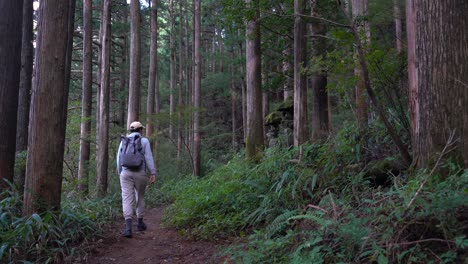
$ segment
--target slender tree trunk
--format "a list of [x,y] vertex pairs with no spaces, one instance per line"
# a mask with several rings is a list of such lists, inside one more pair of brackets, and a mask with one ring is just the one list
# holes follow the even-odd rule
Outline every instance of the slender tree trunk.
[[260,34],[259,13],[259,2],[256,0],[246,0],[247,6],[255,10],[255,12],[251,19],[247,21],[246,34],[246,94],[247,104],[246,108],[247,123],[246,146],[246,157],[248,160],[255,161],[259,158],[258,154],[263,150],[264,144],[262,106],[261,77],[261,51],[260,42],[261,38]]
[[[357,120],[361,131],[364,131],[367,126],[368,119],[367,116],[367,105],[365,93],[365,87],[362,70],[359,64],[359,59],[356,53],[356,65],[354,71],[354,73],[358,80],[355,89],[356,100]],[[358,36],[361,38],[361,43],[363,43],[363,46],[366,50],[369,43],[370,38],[369,23],[363,18],[368,16],[368,0],[352,0],[352,14]]]
[[[147,115],[146,136],[151,139],[153,132],[153,116],[155,108],[155,93],[157,74],[157,37],[158,33],[157,14],[157,0],[151,0],[150,19],[150,52],[149,56],[150,60],[148,82],[147,110]],[[150,142],[154,142],[152,139]]]
[[130,58],[130,65],[129,88],[128,108],[127,129],[132,122],[139,120],[140,96],[140,88],[141,66],[141,37],[140,26],[141,22],[140,13],[140,4],[139,0],[131,0],[130,6],[131,28]]
[[[235,76],[235,69],[233,64],[231,64],[230,67],[230,76],[231,78],[230,82],[231,104],[231,134],[232,132],[231,139],[232,150],[237,150],[238,146],[237,139],[237,130],[236,109],[238,102],[234,74]],[[234,61],[234,51],[232,51],[231,56],[231,61]]]
[[[243,142],[245,145],[247,133],[247,104],[246,85],[245,80],[246,72],[245,70],[246,64],[242,65],[240,65],[240,71],[241,79],[240,84],[241,94],[241,98],[242,120],[242,132],[243,130],[242,139]],[[243,42],[241,41],[240,40],[238,44],[239,48],[239,56],[243,56],[244,54],[243,46]],[[241,37],[241,32],[239,28],[238,33],[239,40]]]
[[92,110],[92,39],[93,35],[92,30],[92,0],[83,0],[83,59],[82,94],[82,111],[81,115],[82,117],[80,131],[80,155],[78,171],[78,189],[82,195],[88,195],[88,179],[89,171],[90,149],[91,116]]
[[394,10],[395,36],[395,47],[398,52],[401,52],[403,48],[402,29],[402,23],[401,18],[402,20],[401,8],[398,0],[393,0]]
[[[187,1],[185,1],[185,13],[184,17],[185,27],[184,25],[185,32],[185,36],[187,40],[185,47],[185,56],[187,59],[187,63],[185,63],[186,81],[186,98],[185,102],[189,109],[192,104],[191,98],[193,81],[192,74],[193,71],[192,66],[193,62],[192,55],[190,52],[190,47],[194,45],[189,43],[190,39],[190,33],[188,20],[188,16],[189,11]],[[186,135],[185,137],[187,141],[187,145],[191,146],[192,137],[191,136],[192,130],[191,132],[191,127],[193,123],[190,118],[186,118],[185,127],[186,125]],[[188,151],[190,151],[190,147],[189,147]]]
[[448,141],[450,134],[454,134],[454,141],[449,154],[451,160],[463,164],[465,169],[468,168],[468,50],[468,2],[464,0],[440,1],[407,0],[408,61],[410,93],[410,108],[412,135],[412,147],[414,154],[414,159],[418,167],[426,168],[432,166],[438,154],[442,152]]
[[283,59],[282,68],[283,74],[285,77],[285,79],[283,87],[283,99],[285,102],[288,98],[293,96],[293,92],[291,79],[290,75],[292,67],[290,59],[291,55],[291,47],[287,46],[283,51]]
[[[328,134],[330,129],[328,97],[327,87],[327,72],[323,71],[313,71],[310,81],[313,95],[312,124],[312,139],[314,140],[326,137]],[[315,19],[310,25],[311,26],[312,42],[312,56],[318,57],[327,52],[325,35],[326,35],[327,31],[326,25]],[[317,10],[317,0],[311,0],[312,16],[319,17],[320,15]]]
[[[155,33],[154,39],[155,37],[156,42],[154,58],[155,62],[154,89],[155,90],[154,95],[154,112],[156,115],[160,113],[160,102],[159,79],[158,56],[157,47],[158,49],[158,44],[157,40],[158,36],[158,12],[157,0],[152,0],[155,8],[153,16],[154,16],[154,21],[155,23],[153,27],[155,29],[154,33]],[[160,140],[158,136],[153,140],[154,144],[154,149],[153,154],[155,161],[156,169],[160,168],[159,167],[159,150]],[[160,130],[160,125],[157,121],[154,128],[157,135]]]
[[13,181],[15,156],[16,138],[15,132],[17,120],[18,97],[20,80],[21,64],[21,41],[22,35],[20,30],[22,26],[23,1],[15,0],[2,0],[0,4],[0,62],[0,97],[0,137],[3,142],[0,146],[0,191],[8,186],[4,180]]
[[34,70],[33,89],[31,101],[30,121],[28,141],[28,156],[27,161],[24,206],[23,214],[28,215],[48,209],[56,210],[60,209],[62,177],[66,121],[66,112],[68,92],[68,86],[64,86],[67,82],[67,71],[71,68],[65,64],[72,61],[66,58],[71,50],[70,41],[73,32],[70,32],[69,27],[73,22],[70,2],[61,0],[42,0],[39,9],[38,33],[36,41],[36,61]]
[[[23,0],[23,7],[22,30],[21,66],[19,89],[17,123],[16,146],[16,151],[26,151],[27,149],[29,117],[30,102],[31,96],[32,76],[34,51],[33,42],[33,2],[30,0]],[[16,185],[19,191],[23,193],[25,180],[25,167],[22,167],[18,173],[16,181]]]
[[[119,98],[120,102],[119,117],[119,125],[122,127],[126,127],[125,119],[126,113],[126,108],[128,95],[128,91],[127,87],[128,81],[127,79],[128,75],[127,55],[128,47],[128,34],[129,33],[125,32],[122,37],[121,61],[121,65],[119,66],[120,70],[120,79]],[[123,24],[127,24],[128,20],[128,6],[126,0],[123,0],[122,6],[124,6],[121,21]]]
[[194,131],[193,142],[194,140],[193,151],[193,173],[196,177],[201,175],[201,147],[200,124],[201,93],[201,56],[200,43],[201,33],[200,0],[194,0],[194,42],[194,106],[195,110],[194,115],[194,122],[193,127]]
[[305,4],[304,0],[294,0],[294,7],[295,20],[294,29],[294,129],[293,133],[294,145],[298,146],[304,143],[307,139],[307,97],[307,77],[305,73],[306,61],[306,26],[303,16],[304,14]]
[[100,102],[99,115],[100,125],[98,146],[99,144],[99,149],[97,153],[97,193],[98,197],[103,197],[106,195],[108,184],[108,155],[109,133],[109,109],[110,87],[109,83],[110,77],[110,62],[111,24],[110,26],[111,18],[111,0],[104,0],[102,19],[103,19],[102,45],[101,60],[101,73],[100,75],[101,79]]
[[174,123],[175,101],[174,97],[176,86],[176,62],[175,39],[175,25],[174,4],[174,0],[170,0],[169,4],[170,22],[170,77],[170,81],[169,85],[170,93],[169,97],[170,105],[169,107],[170,109],[169,137],[172,141],[174,138]]
[[183,43],[182,24],[183,12],[182,5],[182,1],[179,1],[179,47],[179,77],[178,100],[178,109],[177,111],[178,115],[177,148],[177,158],[179,166],[177,167],[181,168],[181,158],[183,147],[183,137],[182,139],[183,125],[182,115],[183,107],[183,88],[185,85],[185,81],[184,74],[185,76],[183,56],[184,58],[183,47]]
[[402,141],[389,121],[385,114],[385,110],[380,102],[377,98],[373,90],[371,85],[369,73],[366,62],[365,57],[365,50],[358,33],[356,25],[351,26],[352,33],[354,37],[354,41],[358,54],[359,62],[361,67],[363,80],[364,80],[364,86],[370,99],[376,110],[380,118],[384,124],[386,128],[389,135],[399,150],[402,157],[404,161],[407,165],[411,164],[412,160],[407,147]]

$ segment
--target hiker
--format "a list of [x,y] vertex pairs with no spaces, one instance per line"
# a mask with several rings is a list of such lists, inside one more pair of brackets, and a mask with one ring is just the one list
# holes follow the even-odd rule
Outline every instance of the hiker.
[[[129,238],[132,237],[132,225],[133,207],[135,204],[137,219],[137,231],[144,231],[147,227],[143,220],[144,214],[144,197],[145,189],[148,183],[151,185],[155,182],[156,171],[149,140],[141,135],[144,126],[140,122],[136,121],[130,124],[129,130],[130,134],[123,136],[117,152],[117,164],[121,187],[122,195],[122,199],[123,215],[125,219],[125,228],[122,235]],[[149,182],[147,175],[146,170],[150,173]],[[136,165],[132,163],[137,160]]]

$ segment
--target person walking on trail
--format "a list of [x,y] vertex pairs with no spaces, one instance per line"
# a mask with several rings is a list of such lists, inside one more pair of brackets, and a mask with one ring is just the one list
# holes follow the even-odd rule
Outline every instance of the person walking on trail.
[[[132,227],[133,207],[136,206],[137,224],[137,231],[145,231],[147,227],[143,220],[145,211],[144,204],[144,197],[146,186],[155,182],[156,170],[150,145],[149,140],[141,135],[142,131],[145,127],[140,122],[136,121],[130,124],[129,130],[130,134],[123,136],[117,152],[117,167],[120,178],[121,189],[122,193],[122,200],[123,214],[125,221],[125,228],[122,235],[129,238],[132,237]],[[150,174],[149,181],[147,175],[147,170]]]

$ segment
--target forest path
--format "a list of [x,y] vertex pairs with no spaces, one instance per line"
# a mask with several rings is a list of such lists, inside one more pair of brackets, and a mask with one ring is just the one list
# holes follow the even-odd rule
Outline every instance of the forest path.
[[147,210],[144,218],[148,228],[146,231],[140,232],[136,231],[136,221],[134,221],[132,231],[133,229],[133,238],[125,238],[120,235],[124,225],[123,220],[115,225],[106,235],[106,239],[101,243],[95,247],[91,255],[86,263],[97,264],[121,264],[130,263],[134,264],[145,263],[192,263],[196,264],[207,263],[223,263],[224,259],[216,254],[218,248],[227,245],[220,242],[216,242],[196,241],[190,240],[178,234],[176,230],[163,228],[161,226],[161,220],[163,213],[163,206]]

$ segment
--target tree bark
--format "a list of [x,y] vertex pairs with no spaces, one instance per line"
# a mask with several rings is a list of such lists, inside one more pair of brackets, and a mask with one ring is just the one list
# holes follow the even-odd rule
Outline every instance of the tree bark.
[[[236,115],[237,111],[236,110],[238,103],[238,95],[236,89],[235,80],[234,75],[235,77],[235,69],[233,64],[231,64],[229,68],[230,70],[230,82],[231,104],[231,119],[232,117],[231,124],[231,145],[233,150],[238,150],[237,133],[237,124]],[[232,62],[233,60],[234,62],[234,52],[233,50],[230,57]]]
[[101,75],[100,73],[101,80],[99,118],[100,123],[98,147],[99,146],[97,154],[97,197],[103,197],[106,195],[108,184],[108,162],[109,128],[109,109],[110,87],[109,83],[110,77],[110,60],[111,24],[110,26],[111,18],[111,0],[104,0],[102,18],[103,22],[101,58]]
[[1,63],[0,66],[0,136],[3,142],[0,146],[0,191],[9,186],[3,180],[13,181],[15,156],[16,138],[15,132],[17,121],[18,96],[19,90],[21,66],[21,42],[22,34],[20,30],[22,27],[22,21],[23,1],[13,0],[2,0],[0,3],[0,58]]
[[182,1],[180,0],[179,3],[179,47],[178,51],[179,55],[179,76],[178,99],[178,107],[177,111],[178,115],[177,124],[178,124],[177,129],[178,129],[177,134],[177,158],[179,166],[177,167],[181,168],[181,164],[183,145],[183,136],[182,138],[183,130],[183,118],[182,114],[183,108],[183,88],[185,85],[185,67],[183,59],[184,55],[183,50],[184,41],[182,31],[182,20],[183,16]]
[[141,66],[141,37],[140,26],[141,22],[140,13],[140,4],[139,0],[131,0],[130,7],[131,26],[130,57],[129,90],[128,107],[127,129],[132,122],[139,120],[140,96],[140,88]]
[[78,189],[83,196],[88,195],[89,162],[90,158],[90,141],[92,105],[92,39],[93,35],[92,30],[92,0],[83,0],[83,60],[82,93],[82,111],[81,115],[82,117],[80,131],[80,154],[78,172]]
[[67,56],[71,50],[70,41],[72,34],[69,25],[73,23],[70,1],[56,0],[42,0],[39,9],[38,33],[36,41],[36,59],[33,82],[33,91],[31,101],[30,121],[28,141],[28,156],[27,161],[24,206],[23,214],[28,215],[49,209],[56,210],[60,209],[62,176],[65,139],[67,96],[68,96],[67,71],[71,68],[65,64],[70,61]]
[[291,79],[290,74],[292,67],[290,58],[291,56],[291,47],[289,46],[283,50],[283,59],[282,68],[283,74],[285,77],[285,79],[283,87],[283,99],[285,102],[288,98],[293,96],[293,92]]
[[[129,92],[127,88],[128,80],[127,82],[128,74],[128,68],[127,61],[128,53],[127,55],[128,49],[128,34],[129,33],[125,32],[122,37],[121,61],[120,68],[120,82],[119,93],[120,95],[119,124],[122,127],[126,127],[125,119],[128,94]],[[121,0],[123,1],[122,5],[124,6],[121,23],[127,24],[128,20],[128,6],[126,0]]]
[[[27,149],[30,102],[31,97],[32,75],[34,54],[33,39],[33,1],[29,0],[23,0],[23,7],[22,30],[21,66],[19,89],[18,106],[16,144],[16,151],[26,151]],[[25,178],[25,167],[22,167],[18,173],[16,181],[16,185],[19,191],[23,193]]]
[[293,135],[294,145],[298,146],[304,143],[307,139],[307,135],[308,131],[307,126],[307,83],[306,85],[307,77],[305,72],[306,64],[306,25],[303,16],[304,14],[305,4],[304,0],[294,0],[294,13],[295,17],[294,30],[294,119],[293,123],[294,128]]
[[[361,131],[365,131],[368,122],[367,113],[367,105],[365,93],[365,87],[363,75],[362,70],[360,66],[359,60],[359,56],[356,51],[356,65],[354,70],[354,74],[357,78],[357,82],[355,88],[356,111],[358,124]],[[357,34],[360,38],[364,49],[367,49],[369,39],[370,35],[369,24],[366,19],[368,15],[368,0],[352,0],[352,9],[353,23],[355,23]]]
[[175,25],[174,4],[174,0],[170,0],[169,4],[170,22],[170,35],[169,39],[170,43],[170,81],[169,86],[170,84],[169,91],[170,89],[169,102],[170,117],[169,124],[169,137],[172,141],[174,138],[174,123],[175,101],[174,97],[176,86],[176,62],[175,39]]
[[[321,70],[313,72],[310,80],[312,93],[313,93],[312,99],[313,103],[312,116],[312,139],[315,140],[328,136],[330,129],[328,97],[327,84],[327,72]],[[314,20],[310,25],[311,26],[312,42],[312,56],[317,57],[327,53],[326,40],[323,36],[325,36],[327,32],[326,26],[318,20]],[[317,0],[311,0],[312,16],[318,17],[320,16],[317,5]]]
[[[246,86],[245,79],[246,73],[245,69],[246,65],[245,64],[240,66],[240,71],[241,79],[240,84],[241,94],[241,98],[242,120],[242,139],[245,145],[247,133],[247,105]],[[243,48],[242,41],[239,41],[238,45],[239,47],[239,56],[243,56],[244,52]],[[241,38],[241,32],[239,28],[238,32],[238,36],[240,40]]]
[[450,147],[452,151],[448,154],[452,160],[468,168],[468,46],[468,2],[464,0],[440,1],[407,0],[408,62],[410,94],[410,108],[413,156],[418,167],[424,168],[433,166],[438,153],[441,153],[446,144],[450,134],[454,133],[456,141]]
[[[150,19],[150,50],[149,55],[150,61],[148,79],[148,91],[146,113],[147,111],[146,137],[151,138],[153,133],[153,124],[155,108],[155,95],[157,75],[157,38],[158,34],[157,13],[157,0],[151,0]],[[150,142],[154,142],[152,139]],[[153,146],[153,144],[150,145]]]
[[196,177],[201,175],[201,146],[200,125],[201,91],[201,55],[200,44],[201,33],[200,0],[193,0],[194,10],[194,77],[194,110],[195,108],[194,117],[194,122],[193,127],[194,131],[193,142],[193,173]]
[[395,47],[398,52],[401,52],[403,48],[402,21],[401,22],[402,17],[400,3],[399,5],[399,0],[393,0],[394,10],[395,36]]
[[258,154],[263,150],[264,144],[262,106],[261,75],[261,54],[260,39],[261,41],[259,18],[259,4],[258,0],[246,0],[247,7],[254,9],[254,15],[247,21],[246,32],[246,115],[247,119],[246,144],[246,157],[248,160],[255,161],[259,158]]

